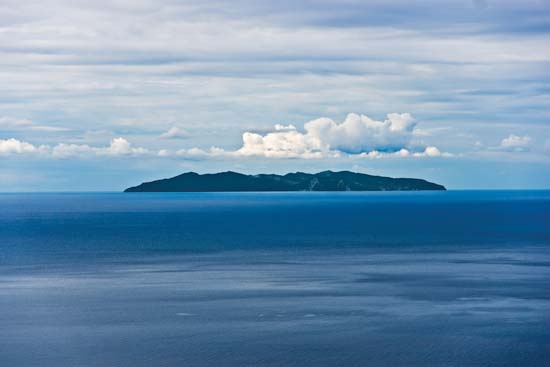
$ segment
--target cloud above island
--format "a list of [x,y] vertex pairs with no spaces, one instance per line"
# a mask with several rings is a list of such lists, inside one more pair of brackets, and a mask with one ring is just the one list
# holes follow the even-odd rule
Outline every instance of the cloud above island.
[[[465,152],[451,153],[431,144],[427,144],[420,140],[429,135],[410,113],[388,113],[384,120],[376,120],[365,114],[350,113],[340,122],[327,117],[318,118],[307,122],[299,129],[296,124],[276,124],[270,129],[265,129],[260,132],[246,131],[241,134],[241,145],[234,148],[215,146],[207,148],[196,146],[174,149],[173,144],[182,144],[176,140],[188,138],[187,131],[174,126],[158,136],[162,140],[173,140],[170,146],[142,147],[132,144],[127,138],[119,136],[111,139],[108,145],[102,146],[61,142],[54,144],[37,144],[16,138],[0,139],[0,156],[25,155],[57,159],[103,157],[136,157],[163,158],[196,161],[248,158],[281,159],[339,159],[352,158],[357,159],[463,157]],[[542,147],[535,147],[531,136],[510,134],[496,146],[490,146],[480,149],[483,145],[478,141],[476,155],[483,158],[483,152],[493,155],[498,152],[505,154],[546,151],[548,143]]]
[[349,156],[372,158],[393,157],[450,157],[451,153],[441,152],[436,146],[415,146],[411,144],[417,123],[410,113],[389,113],[384,121],[375,120],[366,115],[351,113],[341,122],[337,122],[329,118],[321,118],[310,121],[305,124],[302,132],[293,125],[284,125],[278,124],[274,126],[274,131],[263,134],[251,132],[244,132],[242,136],[242,146],[236,150],[230,151],[215,147],[208,150],[196,148],[178,151],[178,155],[186,157],[231,156],[254,156],[268,158],[298,158],[309,159],[329,157],[334,158]]
[[407,113],[400,114],[390,113],[385,121],[378,121],[370,118],[366,115],[360,115],[351,112],[342,122],[336,122],[329,118],[320,118],[309,122],[304,125],[304,132],[300,132],[295,129],[282,129],[280,124],[275,126],[276,131],[264,135],[248,132],[243,133],[243,146],[236,152],[241,155],[256,155],[268,157],[315,157],[340,153],[349,154],[358,154],[375,151],[386,152],[395,152],[407,147],[411,140],[416,123],[411,115]]
[[[379,158],[386,157],[432,157],[451,156],[451,154],[442,152],[435,146],[412,146],[411,142],[414,136],[417,121],[408,113],[390,113],[385,120],[379,121],[364,115],[349,113],[341,123],[328,118],[319,118],[305,123],[301,132],[292,124],[286,125],[278,124],[273,127],[273,131],[262,134],[247,131],[242,134],[242,146],[234,150],[217,147],[206,149],[196,147],[180,149],[175,151],[163,148],[157,150],[133,146],[127,139],[120,137],[112,139],[109,145],[104,147],[94,147],[87,144],[60,143],[54,146],[46,145],[37,146],[25,141],[14,139],[0,140],[0,155],[21,154],[37,154],[54,158],[83,157],[92,155],[99,156],[139,156],[178,157],[184,159],[203,159],[221,157],[249,157],[309,159],[352,157]],[[182,131],[172,127],[167,133],[161,135],[161,137],[172,138]]]

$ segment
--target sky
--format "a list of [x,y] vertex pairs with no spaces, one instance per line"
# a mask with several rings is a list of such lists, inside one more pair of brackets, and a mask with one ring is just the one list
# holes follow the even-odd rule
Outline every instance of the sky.
[[441,183],[451,189],[550,189],[550,0],[469,0],[371,1],[337,0],[223,1],[129,0],[108,1],[0,0],[0,192],[23,191],[117,191],[139,183],[191,171],[202,173],[232,170],[245,173],[283,173],[299,171],[347,170],[396,177],[418,177]]

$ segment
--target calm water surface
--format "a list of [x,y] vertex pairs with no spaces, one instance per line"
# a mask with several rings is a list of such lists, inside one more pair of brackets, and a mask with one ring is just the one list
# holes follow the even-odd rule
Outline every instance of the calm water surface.
[[452,192],[425,193],[257,193],[117,194],[0,194],[0,366],[382,366],[550,366],[550,191]]

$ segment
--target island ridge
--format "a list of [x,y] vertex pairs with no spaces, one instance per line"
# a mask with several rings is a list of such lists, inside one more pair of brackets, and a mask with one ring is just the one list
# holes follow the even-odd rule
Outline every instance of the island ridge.
[[184,173],[175,177],[148,182],[123,190],[127,192],[248,192],[301,191],[409,191],[432,190],[447,190],[444,186],[421,179],[411,178],[394,178],[344,171],[337,172],[325,171],[314,174],[299,172],[282,175],[269,174],[247,175],[229,171],[212,174],[200,174],[193,172]]

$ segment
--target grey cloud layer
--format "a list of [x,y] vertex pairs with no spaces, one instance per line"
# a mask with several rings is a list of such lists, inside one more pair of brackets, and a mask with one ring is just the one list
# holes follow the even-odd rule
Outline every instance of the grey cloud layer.
[[[162,143],[161,156],[206,157],[258,156],[311,157],[339,154],[382,156],[425,154],[427,146],[431,155],[476,152],[474,142],[480,141],[496,155],[532,153],[550,136],[548,128],[550,97],[548,70],[550,63],[550,5],[544,1],[432,1],[279,1],[114,1],[7,1],[0,8],[0,110],[5,118],[0,120],[0,138],[10,150],[28,151],[25,141],[40,152],[40,146],[49,147],[51,155],[60,140],[66,142],[57,149],[59,156],[87,155],[96,156],[108,152],[103,139],[91,139],[87,131],[106,131],[109,138],[121,136],[148,151],[139,153],[127,146],[118,153],[156,155]],[[422,122],[421,130],[409,120],[400,131],[392,118],[383,118],[388,111],[409,111]],[[259,134],[253,133],[271,125],[312,120],[302,130],[289,128]],[[383,128],[362,121],[363,117],[345,117],[348,111],[367,111]],[[238,135],[247,130],[242,143]],[[218,146],[212,150],[195,147]],[[313,123],[318,116],[329,117]]]

